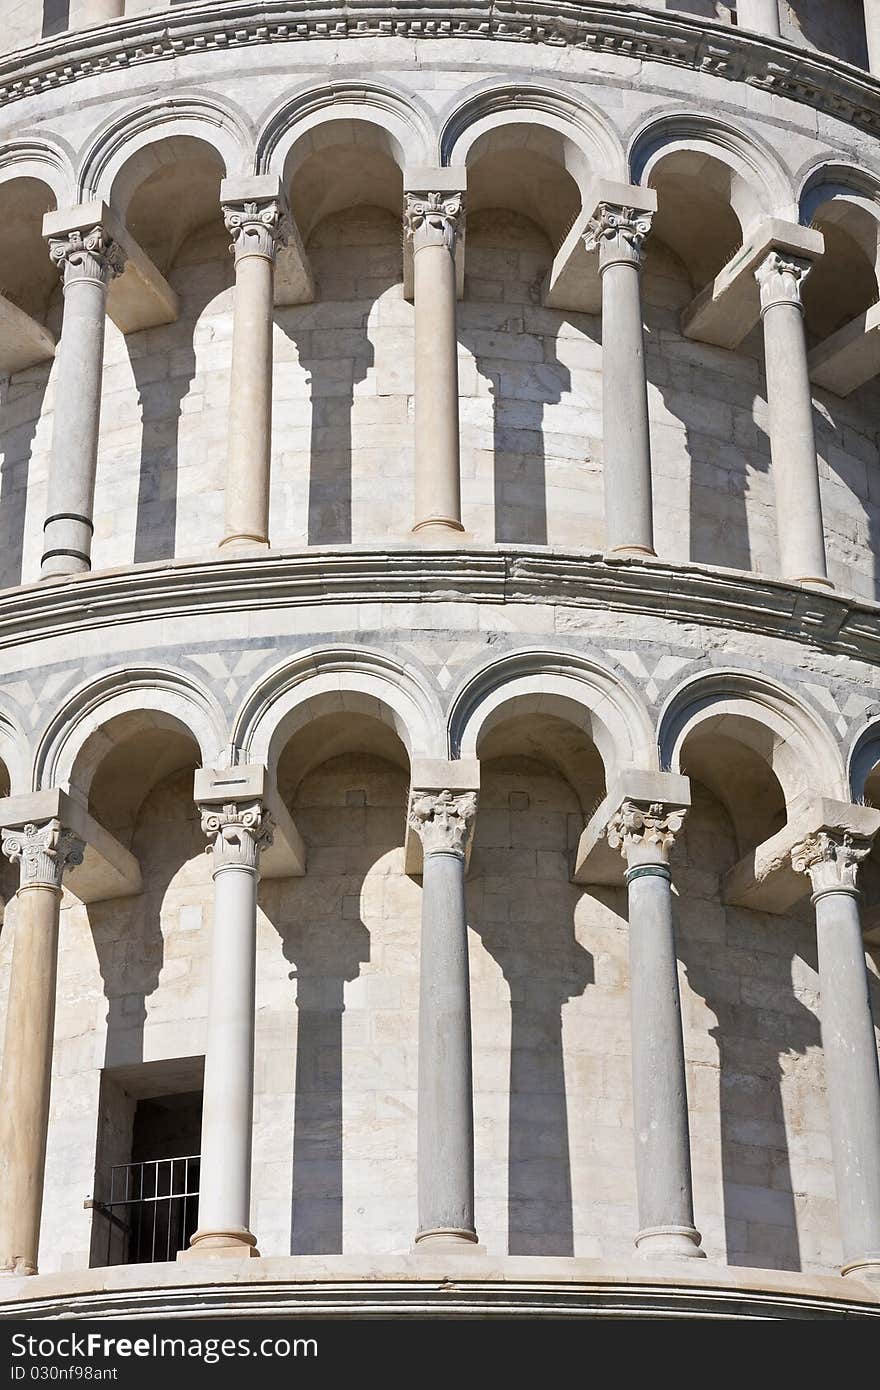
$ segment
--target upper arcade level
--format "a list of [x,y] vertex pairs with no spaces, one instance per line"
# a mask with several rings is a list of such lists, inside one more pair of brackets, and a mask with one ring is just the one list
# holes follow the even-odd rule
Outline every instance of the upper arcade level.
[[[788,0],[652,0],[639,6],[621,4],[616,0],[596,0],[596,7],[631,12],[638,9],[689,16],[721,26],[734,27],[831,56],[874,71],[880,70],[880,5],[877,0]],[[214,12],[227,8],[226,0],[214,0],[213,5],[191,0],[105,0],[0,0],[0,52],[13,52],[65,34],[123,20],[162,14],[177,9]]]

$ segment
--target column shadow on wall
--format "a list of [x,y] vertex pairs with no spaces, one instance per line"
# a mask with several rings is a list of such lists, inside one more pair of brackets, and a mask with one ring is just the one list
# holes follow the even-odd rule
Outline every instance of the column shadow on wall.
[[359,314],[358,327],[344,326],[348,344],[342,356],[334,344],[332,300],[326,306],[321,303],[278,311],[276,323],[296,347],[301,366],[308,374],[311,404],[307,538],[309,545],[347,544],[352,541],[352,511],[353,465],[352,420],[356,386],[366,380],[376,361],[374,345],[369,336],[369,321],[374,302],[400,280],[397,273],[370,278],[370,296],[358,292],[356,304]]
[[47,362],[10,378],[0,378],[0,421],[8,420],[9,413],[16,403],[10,400],[10,390],[21,389],[26,380],[31,388],[28,417],[14,427],[3,426],[0,437],[3,459],[0,474],[0,586],[11,587],[22,584],[28,481],[33,447],[41,416],[52,363]]
[[[880,449],[880,434],[874,432],[873,458],[869,460],[854,452],[851,440],[847,440],[846,411],[852,404],[865,422],[877,418],[877,408],[880,403],[880,387],[875,379],[844,400],[828,392],[812,389],[821,406],[813,405],[813,420],[818,453],[829,469],[853,495],[865,518],[871,566],[870,580],[875,601],[880,598]],[[829,531],[827,499],[822,512],[826,537]],[[851,434],[865,434],[854,425]],[[844,588],[854,587],[845,583]]]
[[483,913],[472,914],[470,924],[503,973],[510,989],[511,1007],[508,1166],[508,1250],[510,1254],[572,1256],[574,1249],[571,1173],[561,1008],[570,1000],[580,997],[594,980],[593,957],[575,938],[573,921],[548,916],[539,930],[525,931],[516,923],[489,921]]
[[[183,319],[169,326],[127,336],[125,341],[137,391],[141,417],[141,442],[133,560],[137,563],[173,558],[175,554],[178,499],[180,436],[183,402],[189,393],[196,373],[196,358],[193,335],[201,313],[216,294],[216,287],[203,282],[200,276],[191,278],[197,292],[186,295],[186,334],[182,333]],[[172,365],[172,375],[157,377],[157,370],[169,359]]]
[[316,888],[307,879],[287,881],[282,888],[263,883],[260,903],[281,938],[284,957],[292,966],[289,977],[296,985],[297,1036],[292,1167],[291,1254],[337,1254],[343,1251],[343,1023],[345,983],[359,977],[361,965],[370,960],[370,934],[363,921],[319,918],[309,906]]

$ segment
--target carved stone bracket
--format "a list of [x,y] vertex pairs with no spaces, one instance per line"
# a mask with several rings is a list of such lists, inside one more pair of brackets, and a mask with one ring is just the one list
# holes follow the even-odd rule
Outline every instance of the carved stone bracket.
[[644,259],[644,243],[651,230],[653,213],[608,203],[601,203],[588,223],[584,238],[584,246],[588,252],[599,251],[600,271],[615,263],[628,264],[640,269]]
[[815,894],[838,891],[856,893],[859,868],[870,852],[871,841],[845,833],[825,829],[808,836],[791,850],[791,863],[796,872],[808,874]]
[[464,211],[464,199],[460,193],[446,194],[439,192],[405,193],[404,224],[406,236],[411,239],[416,252],[426,246],[445,246],[450,252],[454,252],[457,239],[461,231]]
[[638,803],[627,799],[608,822],[606,834],[610,848],[619,850],[628,863],[636,863],[653,859],[666,863],[676,836],[683,826],[686,808],[668,806],[662,803]]
[[771,307],[781,304],[792,304],[803,312],[802,285],[812,268],[812,261],[774,250],[758,267],[754,273],[760,289],[761,310],[762,316]]
[[221,806],[213,805],[200,806],[202,830],[209,839],[208,851],[213,853],[215,873],[224,868],[235,867],[257,871],[260,852],[273,843],[273,820],[261,801],[247,803],[229,802]]
[[4,829],[2,833],[2,851],[9,859],[20,864],[20,884],[21,888],[36,887],[48,887],[60,891],[65,869],[83,863],[85,844],[74,834],[63,827],[60,821],[54,819],[40,825],[31,822],[20,829]]
[[286,245],[291,233],[291,226],[287,210],[280,198],[224,205],[222,210],[226,227],[233,239],[229,249],[234,253],[236,262],[248,256],[257,256],[274,261],[281,246]]
[[414,792],[408,816],[410,826],[420,836],[425,854],[438,853],[451,853],[465,857],[473,830],[477,807],[477,794],[472,791],[455,794],[447,789],[437,792]]
[[49,242],[49,254],[52,261],[61,270],[65,288],[76,281],[83,280],[94,282],[107,287],[113,279],[124,271],[126,262],[125,251],[103,226],[96,226],[89,231],[74,230],[62,237],[51,238]]

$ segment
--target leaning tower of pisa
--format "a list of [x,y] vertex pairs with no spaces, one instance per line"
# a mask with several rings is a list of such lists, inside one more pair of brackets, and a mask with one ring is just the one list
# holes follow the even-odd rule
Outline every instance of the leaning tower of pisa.
[[880,1007],[880,537],[880,0],[619,1],[608,0],[0,0],[0,807],[3,919],[0,935],[0,1317],[306,1315],[880,1317],[880,1082],[873,1015]]

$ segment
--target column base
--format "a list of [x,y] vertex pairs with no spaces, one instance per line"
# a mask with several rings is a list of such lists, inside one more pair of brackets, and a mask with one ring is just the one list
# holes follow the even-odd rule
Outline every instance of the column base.
[[235,1259],[244,1259],[259,1258],[259,1252],[256,1247],[256,1237],[243,1228],[224,1231],[198,1231],[192,1236],[190,1248],[179,1252],[177,1257],[178,1261],[224,1258]]
[[604,554],[620,558],[641,558],[645,557],[656,558],[656,550],[650,546],[638,544],[626,544],[609,547]]
[[268,551],[271,547],[267,538],[255,536],[237,534],[224,537],[218,544],[218,550]]
[[664,1226],[644,1229],[637,1234],[634,1242],[641,1256],[647,1259],[674,1258],[687,1258],[706,1259],[706,1252],[700,1248],[701,1236],[695,1228],[688,1226]]
[[21,1258],[16,1258],[12,1265],[6,1264],[0,1269],[0,1279],[5,1278],[11,1278],[32,1277],[38,1274],[37,1266]]
[[857,1279],[874,1283],[880,1283],[880,1253],[862,1256],[861,1257],[842,1266],[840,1272],[842,1277]]
[[411,532],[414,538],[425,543],[460,542],[466,534],[464,526],[459,522],[450,518],[431,518],[413,525]]
[[436,1254],[444,1251],[457,1254],[467,1253],[476,1254],[486,1254],[486,1247],[478,1243],[478,1238],[475,1232],[457,1228],[436,1228],[417,1233],[412,1249],[412,1253],[421,1254]]
[[793,584],[808,585],[827,589],[834,590],[835,586],[833,582],[826,577],[812,576],[814,575],[803,575],[785,576],[785,582]]

